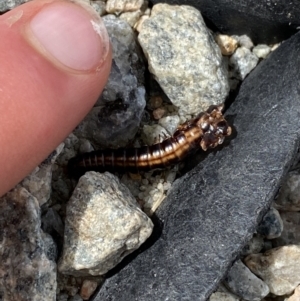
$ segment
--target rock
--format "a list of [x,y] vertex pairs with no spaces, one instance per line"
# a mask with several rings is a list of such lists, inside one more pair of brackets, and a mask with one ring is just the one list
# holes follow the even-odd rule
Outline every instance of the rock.
[[274,204],[275,208],[286,211],[300,211],[300,176],[299,172],[295,171],[293,171],[289,173],[287,178],[281,189],[279,194]]
[[300,286],[297,286],[297,287],[294,292],[289,298],[285,299],[285,301],[299,301],[300,299]]
[[258,62],[259,58],[248,49],[243,46],[238,48],[235,52],[230,58],[230,66],[231,66],[233,70],[233,74],[234,74],[236,78],[241,79],[243,80],[256,66]]
[[40,211],[37,199],[28,192],[25,188],[17,187],[2,197],[0,201],[0,218],[1,240],[0,289],[3,300],[10,301],[25,301],[29,300],[36,301],[42,300],[47,301],[52,301],[56,300],[56,265],[54,261],[48,259],[45,242],[45,238],[40,228]]
[[235,294],[239,296],[244,300],[253,301],[259,301],[263,298],[269,294],[269,289],[267,285],[260,279],[256,276],[243,264],[241,260],[237,260],[233,265],[229,271],[226,277],[224,282],[227,287]]
[[163,137],[168,137],[169,135],[165,128],[158,124],[153,124],[155,125],[144,125],[142,131],[142,136],[143,142],[147,145],[151,145],[155,143],[160,142],[165,138]]
[[78,137],[71,133],[64,141],[65,147],[57,158],[56,162],[53,166],[52,175],[52,189],[51,200],[46,205],[51,206],[57,203],[61,205],[62,203],[66,203],[70,197],[75,185],[72,182],[69,175],[66,172],[66,166],[69,160],[77,154],[81,141]]
[[76,295],[68,299],[68,301],[83,301],[83,299],[79,296],[81,295]]
[[255,46],[252,50],[255,55],[259,58],[265,59],[270,52],[271,52],[271,48],[269,46],[262,44],[258,44],[260,45]]
[[88,300],[95,291],[98,285],[98,282],[93,280],[92,280],[87,279],[83,281],[80,292],[80,296],[81,296],[83,300]]
[[4,1],[0,1],[0,12],[4,13],[5,12],[14,8],[26,2],[26,0],[2,0]]
[[141,10],[136,10],[138,11],[128,12],[122,13],[119,18],[120,19],[126,21],[132,28],[138,22],[143,13]]
[[90,0],[90,4],[97,13],[101,16],[105,15],[107,13],[106,10],[106,3],[103,1],[100,0],[94,1],[95,0],[91,1]]
[[130,12],[138,10],[141,8],[144,2],[144,0],[107,0],[106,7],[106,11],[109,13],[118,13],[116,14],[123,12]]
[[258,253],[263,249],[264,245],[264,240],[262,236],[254,234],[254,235],[251,239],[244,247],[241,253],[242,256],[245,256],[254,253]]
[[135,35],[132,29],[127,22],[118,19],[112,15],[106,15],[103,19],[109,35],[113,50],[113,59],[111,72],[107,83],[101,96],[97,101],[96,105],[76,129],[74,133],[77,137],[88,139],[98,148],[117,147],[125,146],[134,136],[138,129],[146,103],[145,97],[144,78],[144,64],[141,51],[135,40]]
[[271,293],[278,296],[282,296],[287,294],[291,294],[300,282],[300,272],[298,266],[300,258],[300,245],[290,245],[272,249],[264,253],[254,254],[250,255],[245,258],[245,263],[249,268],[252,272],[259,276],[269,287]]
[[121,270],[110,277],[106,281],[93,301],[105,300],[116,301],[138,300],[142,301],[163,300],[167,299],[175,301],[184,300],[193,300],[202,301],[207,300],[227,271],[245,244],[252,236],[260,220],[267,211],[298,151],[300,132],[300,97],[298,92],[300,88],[300,62],[299,57],[300,33],[283,44],[258,65],[242,84],[235,102],[231,106],[225,115],[233,121],[236,133],[228,146],[224,146],[221,151],[210,154],[196,167],[175,182],[167,197],[157,211],[153,237],[144,246],[142,253],[133,255],[123,262]]
[[51,235],[56,234],[57,234],[62,237],[63,237],[64,231],[64,226],[61,218],[57,211],[50,207],[42,217],[42,227],[43,231]]
[[280,237],[279,237],[272,241],[273,246],[275,247],[293,244],[299,244],[300,246],[300,212],[281,212],[281,217],[283,224],[283,230]]
[[246,35],[243,35],[239,36],[234,36],[235,40],[236,38],[239,44],[239,46],[244,47],[250,50],[252,49],[254,45],[250,37]]
[[45,254],[50,261],[55,262],[56,262],[58,255],[58,250],[56,244],[51,236],[52,235],[46,234],[48,233],[41,232],[41,234],[43,241],[44,246]]
[[182,115],[189,114],[197,114],[207,109],[210,105],[223,103],[229,91],[229,86],[227,76],[227,72],[222,61],[222,56],[219,48],[206,26],[199,11],[191,7],[185,6],[170,6],[166,4],[158,4],[153,7],[150,18],[144,21],[138,39],[148,60],[149,70],[153,75],[173,104],[178,107]]
[[121,184],[117,178],[108,172],[102,174],[94,172],[87,172],[79,181],[67,206],[67,213],[65,223],[65,228],[63,254],[59,264],[59,271],[62,273],[77,276],[102,275],[111,269],[130,253],[139,247],[151,234],[153,225],[151,221],[139,208],[137,203],[125,186]]
[[159,120],[159,125],[160,125],[164,128],[165,128],[169,135],[173,135],[173,134],[178,127],[180,122],[180,120],[178,116],[176,115],[172,115],[174,116],[168,116],[164,117]]
[[215,38],[215,39],[217,43],[220,48],[223,55],[232,55],[238,46],[238,40],[233,37],[232,37],[225,35],[218,34]]
[[280,236],[283,230],[283,223],[279,213],[275,208],[270,208],[270,209],[264,216],[257,228],[257,233],[267,238],[268,239],[272,239],[276,238]]
[[240,301],[240,298],[229,293],[220,292],[216,292],[214,293],[210,296],[209,301]]
[[[298,31],[299,21],[298,17],[300,13],[300,3],[296,0],[286,1],[282,0],[276,1],[263,0],[259,1],[253,0],[245,0],[241,1],[229,0],[217,0],[213,1],[209,0],[180,0],[165,0],[164,2],[171,4],[183,4],[193,6],[200,10],[205,19],[211,28],[224,34],[231,35],[233,34],[238,35],[247,34],[256,44],[261,43],[273,44],[286,39]],[[153,4],[160,2],[160,0],[153,0]]]
[[53,164],[63,149],[65,144],[61,143],[48,157],[48,158],[37,167],[36,167],[34,171],[29,174],[26,178],[21,181],[20,185],[23,187],[36,198],[41,206],[46,203],[47,203],[50,198],[51,191],[52,169]]
[[66,293],[61,293],[63,294],[59,294],[57,297],[57,301],[68,301],[69,297]]

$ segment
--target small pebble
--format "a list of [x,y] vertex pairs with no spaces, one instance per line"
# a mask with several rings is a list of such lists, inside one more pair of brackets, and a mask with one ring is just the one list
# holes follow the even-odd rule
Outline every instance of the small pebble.
[[260,223],[257,228],[257,233],[267,238],[268,239],[272,239],[276,238],[280,236],[283,230],[283,223],[279,213],[275,208],[270,208],[270,209],[265,215]]
[[241,79],[243,80],[256,66],[258,62],[258,57],[254,54],[247,48],[243,46],[239,47],[231,57],[230,60],[230,64],[232,67],[234,71],[235,75],[236,78]]
[[160,119],[165,115],[166,111],[164,108],[158,108],[156,109],[152,112],[153,114],[154,119],[158,120]]
[[98,283],[97,281],[89,280],[84,280],[81,287],[80,292],[80,296],[81,296],[83,300],[88,300],[95,291],[98,285]]
[[118,14],[122,12],[128,12],[135,11],[140,9],[144,3],[144,0],[107,0],[106,5],[106,11],[109,13],[113,13]]
[[271,51],[271,48],[269,46],[262,44],[258,44],[260,45],[255,46],[252,50],[253,53],[259,58],[265,59]]
[[221,50],[222,54],[226,56],[232,55],[237,48],[238,46],[238,41],[233,37],[231,37],[227,35],[222,35],[220,34],[215,37],[215,39],[216,41]]
[[252,48],[254,45],[251,39],[247,35],[244,35],[240,36],[234,36],[238,41],[239,45],[242,47],[244,47],[248,49],[252,49]]
[[162,106],[163,100],[161,96],[152,96],[149,101],[149,105],[151,109],[156,109]]

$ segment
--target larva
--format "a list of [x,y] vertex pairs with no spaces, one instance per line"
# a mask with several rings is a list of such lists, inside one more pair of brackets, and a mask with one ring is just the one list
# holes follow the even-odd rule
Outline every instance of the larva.
[[88,171],[113,171],[137,173],[140,171],[148,171],[154,169],[161,169],[179,162],[185,158],[191,151],[200,148],[205,151],[208,149],[213,148],[223,143],[224,139],[231,134],[232,130],[222,114],[223,105],[212,106],[205,112],[200,113],[196,118],[190,120],[179,126],[173,135],[159,143],[154,144],[150,146],[143,146],[139,148],[124,148],[99,150],[79,155],[69,160],[68,168],[71,175],[81,175]]

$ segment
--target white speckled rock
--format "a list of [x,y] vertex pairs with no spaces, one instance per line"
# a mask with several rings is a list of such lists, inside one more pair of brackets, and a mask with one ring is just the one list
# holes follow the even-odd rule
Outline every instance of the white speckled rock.
[[144,0],[107,0],[106,7],[106,11],[109,13],[116,13],[136,11],[136,10],[140,9],[144,2]]
[[67,206],[64,240],[63,254],[59,264],[59,269],[62,273],[69,274],[76,276],[101,275],[105,273],[115,266],[127,255],[139,247],[150,235],[152,231],[153,225],[151,221],[140,209],[137,203],[129,191],[116,177],[109,173],[102,174],[94,172],[87,172],[79,181]]
[[229,86],[227,76],[227,71],[222,62],[222,56],[219,48],[206,26],[199,11],[192,7],[186,6],[173,6],[165,4],[158,4],[153,7],[150,17],[143,22],[138,39],[148,60],[149,69],[162,88],[175,106],[179,108],[180,113],[185,114],[196,114],[207,109],[210,105],[223,103],[229,91]]
[[260,277],[267,284],[269,288],[271,293],[275,295],[282,296],[282,295],[291,294],[300,282],[300,271],[299,267],[300,255],[300,245],[290,245],[273,249],[272,249],[264,253],[254,254],[250,255],[245,258],[245,263],[251,271]]
[[260,279],[256,276],[245,266],[241,260],[237,260],[233,265],[229,271],[225,280],[225,285],[235,294],[239,296],[244,300],[253,301],[260,301],[264,297],[268,295],[269,289],[267,285]]
[[286,181],[283,185],[281,189],[277,199],[275,200],[274,207],[280,210],[291,211],[300,211],[300,175],[297,171],[293,171],[288,174]]
[[235,52],[230,58],[230,65],[231,65],[233,69],[233,73],[234,73],[236,78],[238,78],[242,80],[255,68],[258,62],[258,57],[247,48],[243,46],[238,48]]
[[0,199],[0,227],[1,231],[0,274],[0,282],[1,300],[10,301],[41,301],[56,301],[56,263],[47,257],[52,251],[46,247],[51,247],[49,243],[50,236],[44,235],[41,229],[40,210],[37,199],[33,196],[24,188],[19,186],[9,192]]

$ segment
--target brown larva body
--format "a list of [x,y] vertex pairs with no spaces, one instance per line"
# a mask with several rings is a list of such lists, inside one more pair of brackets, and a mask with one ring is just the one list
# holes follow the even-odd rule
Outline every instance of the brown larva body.
[[96,171],[115,171],[136,173],[140,171],[148,171],[154,169],[161,169],[179,162],[183,159],[193,150],[200,147],[204,150],[215,147],[223,142],[225,137],[231,135],[231,129],[228,125],[222,114],[222,110],[223,106],[212,106],[205,112],[201,113],[195,118],[179,126],[172,137],[168,138],[161,142],[150,146],[143,146],[139,148],[126,148],[99,150],[83,154],[73,158],[69,162],[68,167],[71,175],[80,175],[87,171],[93,170]]

